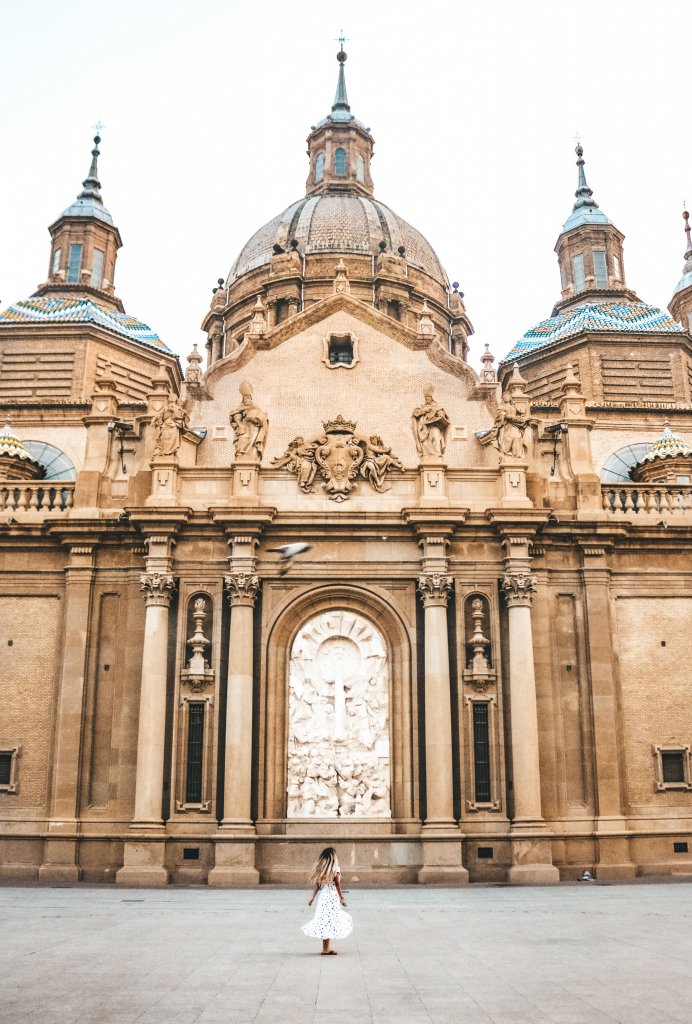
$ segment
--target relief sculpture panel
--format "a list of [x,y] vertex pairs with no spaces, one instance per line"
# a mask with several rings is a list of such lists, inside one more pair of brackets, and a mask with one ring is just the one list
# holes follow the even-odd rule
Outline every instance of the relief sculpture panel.
[[287,813],[289,817],[388,817],[390,813],[389,690],[389,667],[386,647],[379,631],[365,618],[347,611],[333,611],[317,615],[301,629],[294,642],[290,662],[288,704],[289,734],[288,738]]

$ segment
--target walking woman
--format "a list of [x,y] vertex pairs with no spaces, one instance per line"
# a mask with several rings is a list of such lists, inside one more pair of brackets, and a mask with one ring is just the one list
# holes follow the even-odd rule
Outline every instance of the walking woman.
[[342,909],[347,905],[342,892],[340,870],[335,849],[330,847],[323,850],[314,865],[310,874],[310,881],[314,883],[313,891],[308,903],[310,907],[317,896],[317,901],[314,918],[300,929],[306,936],[323,939],[321,955],[338,955],[331,947],[331,940],[345,938],[352,932],[353,924],[351,916]]

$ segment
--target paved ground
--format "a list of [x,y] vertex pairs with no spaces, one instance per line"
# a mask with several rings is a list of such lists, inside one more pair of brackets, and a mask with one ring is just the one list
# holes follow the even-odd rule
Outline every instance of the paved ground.
[[354,935],[337,945],[338,957],[319,957],[319,943],[302,937],[298,926],[310,917],[306,892],[291,890],[218,891],[202,889],[130,890],[111,887],[39,888],[0,888],[0,919],[4,923],[0,957],[0,1021],[4,1024],[246,1024],[526,1024],[645,1024],[689,1023],[692,1018],[692,884],[682,884],[568,885],[552,888],[473,887],[469,889],[409,888],[352,891],[347,897],[355,923]]

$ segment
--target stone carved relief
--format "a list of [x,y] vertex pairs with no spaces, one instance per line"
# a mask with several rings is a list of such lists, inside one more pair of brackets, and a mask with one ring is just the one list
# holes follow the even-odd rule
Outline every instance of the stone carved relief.
[[523,571],[506,573],[502,578],[501,585],[507,604],[509,608],[515,607],[528,606],[532,604],[533,597],[537,584],[537,577]]
[[243,382],[240,386],[240,392],[242,399],[240,405],[230,412],[229,420],[235,434],[235,456],[253,454],[260,460],[262,456],[267,437],[269,421],[267,415],[253,400],[253,390],[250,384]]
[[159,411],[152,420],[152,424],[156,433],[156,441],[153,456],[169,456],[175,454],[180,447],[182,432],[189,427],[189,418],[184,408],[176,396],[170,394],[167,402]]
[[176,585],[176,578],[171,574],[156,571],[140,575],[140,588],[144,593],[146,606],[160,606],[167,607],[171,604],[172,593]]
[[293,644],[289,675],[288,718],[287,813],[289,817],[388,817],[390,813],[390,789],[388,656],[382,636],[370,621],[346,610],[319,614],[300,630]]
[[383,442],[379,435],[363,436],[355,433],[356,422],[346,420],[340,415],[334,420],[323,423],[324,433],[306,442],[300,435],[290,442],[284,454],[271,460],[274,468],[285,468],[297,476],[300,488],[306,493],[311,491],[318,471],[325,482],[321,485],[330,499],[340,502],[346,500],[357,484],[358,477],[368,480],[373,489],[381,493],[389,489],[385,482],[386,475],[391,469],[404,470],[403,464]]
[[260,585],[259,577],[254,574],[240,571],[224,575],[224,584],[229,601],[232,606],[237,605],[254,606]]
[[431,573],[418,576],[417,587],[424,607],[446,606],[453,586],[453,576],[439,573]]
[[424,404],[415,408],[412,413],[412,427],[417,451],[420,456],[437,456],[441,458],[444,454],[446,446],[446,435],[450,425],[450,421],[445,409],[434,400],[432,385],[427,385],[424,390]]

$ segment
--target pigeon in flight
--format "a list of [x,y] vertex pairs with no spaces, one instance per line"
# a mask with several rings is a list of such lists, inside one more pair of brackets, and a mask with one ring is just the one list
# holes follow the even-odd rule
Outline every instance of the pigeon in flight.
[[297,556],[311,550],[312,545],[302,542],[294,543],[268,549],[268,550],[280,553],[282,557],[279,572],[279,576],[284,576],[289,570],[292,560]]

